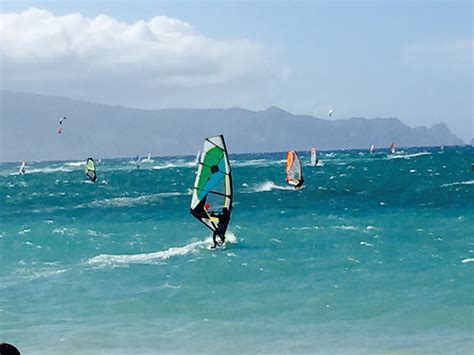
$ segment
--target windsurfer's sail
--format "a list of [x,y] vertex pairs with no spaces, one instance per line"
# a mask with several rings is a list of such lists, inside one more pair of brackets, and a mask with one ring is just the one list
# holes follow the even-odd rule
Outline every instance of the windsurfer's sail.
[[287,183],[295,187],[299,187],[303,185],[304,179],[302,174],[302,170],[300,161],[299,157],[295,151],[288,151],[287,155],[286,174],[286,179]]
[[395,154],[396,152],[396,148],[395,143],[392,142],[389,148],[389,149],[388,153],[391,154]]
[[94,158],[88,158],[85,167],[85,174],[91,181],[95,182],[97,178],[96,174],[96,170],[95,163],[93,159]]
[[151,159],[151,153],[148,153],[148,154],[147,158],[142,159],[141,162],[142,163],[153,163],[154,161],[155,160]]
[[317,152],[315,147],[312,147],[310,152],[311,158],[310,165],[312,166],[316,166],[318,162],[317,156]]
[[202,153],[199,160],[197,173],[193,189],[193,193],[190,208],[191,214],[213,231],[217,231],[223,235],[227,228],[228,218],[224,218],[226,223],[221,223],[220,217],[224,213],[229,218],[232,207],[233,194],[232,193],[232,181],[230,165],[224,138],[221,134],[220,136],[210,137],[205,139]]

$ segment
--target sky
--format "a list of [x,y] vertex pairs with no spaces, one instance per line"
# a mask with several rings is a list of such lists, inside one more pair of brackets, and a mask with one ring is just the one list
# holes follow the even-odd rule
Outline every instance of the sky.
[[65,96],[95,102],[141,108],[220,108],[241,107],[253,110],[263,110],[274,105],[295,114],[306,114],[329,119],[328,110],[334,109],[331,119],[343,119],[353,117],[396,117],[411,127],[445,122],[454,133],[468,143],[473,137],[473,5],[470,1],[164,1],[1,1],[0,30],[1,89]]

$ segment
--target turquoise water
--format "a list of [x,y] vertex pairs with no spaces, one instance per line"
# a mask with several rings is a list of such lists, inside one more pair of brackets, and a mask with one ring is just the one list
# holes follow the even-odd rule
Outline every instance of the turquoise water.
[[437,149],[414,148],[390,159],[383,152],[370,156],[364,151],[341,151],[320,153],[321,166],[308,167],[309,154],[302,153],[306,188],[296,191],[284,185],[284,153],[231,156],[235,193],[234,208],[226,247],[212,251],[209,231],[189,214],[190,192],[196,170],[191,157],[158,158],[136,170],[126,159],[105,160],[98,164],[98,182],[94,184],[84,180],[81,162],[50,162],[28,163],[26,176],[15,175],[17,163],[0,165],[0,257],[0,340],[15,344],[25,354],[40,354],[275,353],[467,354],[474,348],[474,172],[469,168],[474,156],[473,147],[450,147],[441,152]]

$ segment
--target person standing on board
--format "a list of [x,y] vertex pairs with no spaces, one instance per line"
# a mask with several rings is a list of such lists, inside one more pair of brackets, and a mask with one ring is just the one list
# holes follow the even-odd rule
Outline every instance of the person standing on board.
[[222,213],[217,215],[214,215],[211,217],[216,218],[218,222],[217,226],[213,233],[213,246],[210,248],[214,248],[213,249],[217,247],[217,236],[219,236],[221,241],[221,244],[225,243],[225,233],[227,229],[228,225],[230,221],[230,211],[227,207],[223,207],[222,209]]
[[23,161],[21,161],[19,171],[18,170],[19,175],[21,175],[25,174],[26,170],[25,169],[26,163],[23,159]]

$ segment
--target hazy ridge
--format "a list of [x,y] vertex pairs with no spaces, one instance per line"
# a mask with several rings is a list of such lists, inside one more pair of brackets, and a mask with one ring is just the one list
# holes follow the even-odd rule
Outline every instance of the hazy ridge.
[[[288,149],[307,150],[313,145],[321,150],[366,148],[373,142],[377,148],[385,148],[393,141],[399,146],[463,145],[463,141],[454,135],[443,122],[429,128],[423,127],[410,128],[396,118],[376,118],[372,119],[358,118],[326,120],[306,115],[295,115],[275,107],[256,112],[240,108],[222,109],[179,109],[145,110],[91,103],[62,97],[1,91],[0,124],[1,132],[0,161],[33,160],[78,159],[88,156],[101,157],[117,157],[151,153],[155,155],[176,155],[195,154],[202,144],[202,137],[224,133],[230,152],[237,153],[283,151]],[[67,116],[62,135],[57,133],[58,121],[61,116]]]

